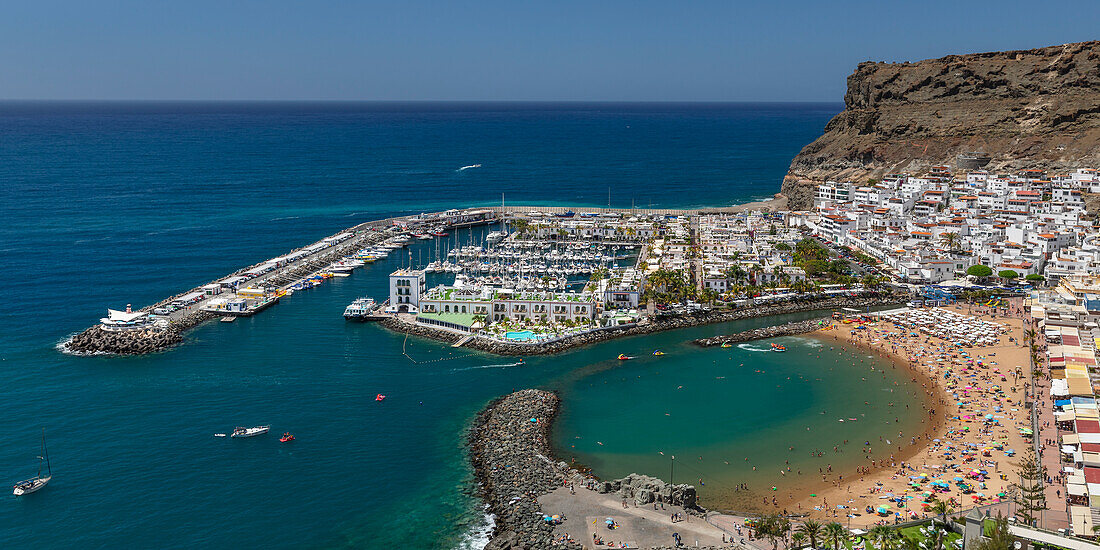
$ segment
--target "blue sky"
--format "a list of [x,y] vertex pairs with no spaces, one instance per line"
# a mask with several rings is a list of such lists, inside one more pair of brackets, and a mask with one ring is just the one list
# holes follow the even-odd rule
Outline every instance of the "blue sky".
[[259,99],[681,101],[842,101],[847,74],[862,60],[914,61],[954,53],[1029,48],[1098,38],[1100,3],[1080,1],[1043,2],[938,0],[844,2],[812,1],[536,1],[425,2],[417,0],[378,2],[283,0],[210,2],[39,0],[7,3],[0,19],[0,99]]

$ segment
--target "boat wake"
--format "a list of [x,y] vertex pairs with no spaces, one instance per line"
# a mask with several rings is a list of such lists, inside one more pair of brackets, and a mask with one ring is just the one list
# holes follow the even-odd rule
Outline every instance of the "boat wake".
[[459,172],[468,170],[469,169],[479,168],[483,165],[479,164],[473,164],[475,165],[470,165],[464,166],[458,169]]
[[747,351],[758,352],[772,352],[771,348],[755,348],[750,345],[751,344],[743,343],[736,346],[740,349]]
[[526,363],[522,361],[512,363],[502,364],[481,365],[461,368],[453,369],[452,372],[458,372],[479,369],[507,368],[525,365]]

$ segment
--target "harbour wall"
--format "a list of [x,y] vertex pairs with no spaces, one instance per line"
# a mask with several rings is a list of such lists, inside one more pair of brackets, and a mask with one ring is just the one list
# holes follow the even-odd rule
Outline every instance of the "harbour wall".
[[831,319],[826,317],[791,322],[784,324],[754,329],[738,333],[694,340],[694,344],[704,347],[710,347],[718,345],[739,343],[770,338],[808,333],[820,329],[824,323],[828,323]]
[[[870,295],[855,297],[808,298],[782,303],[719,311],[700,312],[673,317],[659,318],[624,327],[612,327],[584,333],[547,342],[535,343],[506,342],[481,336],[476,337],[463,344],[468,348],[506,356],[526,356],[555,354],[572,348],[596,343],[625,336],[641,335],[687,327],[808,311],[846,308],[862,308],[903,303],[908,297],[901,297],[888,293],[877,293]],[[379,323],[391,330],[453,344],[467,335],[414,323],[390,316]]]

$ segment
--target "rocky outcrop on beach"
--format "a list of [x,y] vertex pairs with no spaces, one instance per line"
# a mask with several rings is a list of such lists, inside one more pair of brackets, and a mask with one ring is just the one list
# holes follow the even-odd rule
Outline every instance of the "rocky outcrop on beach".
[[[553,525],[543,520],[543,514],[537,498],[564,484],[568,478],[581,476],[564,463],[552,461],[549,443],[550,427],[559,405],[559,399],[554,393],[540,390],[522,390],[495,400],[477,416],[469,434],[470,454],[482,495],[497,520],[493,535],[487,550],[563,548],[553,544]],[[565,547],[581,548],[578,544]]]
[[954,55],[924,61],[899,63],[863,62],[849,78],[844,110],[827,124],[821,137],[803,148],[793,160],[781,190],[793,211],[811,208],[816,183],[827,180],[863,182],[895,172],[919,173],[934,165],[944,165],[956,170],[960,153],[983,152],[991,158],[983,167],[992,172],[1009,172],[1025,168],[1063,171],[1100,165],[1100,42],[1094,41],[1025,50]]
[[698,507],[696,489],[693,485],[683,484],[671,484],[654,477],[633,473],[625,477],[617,480],[600,482],[597,486],[598,493],[618,493],[624,499],[628,499],[638,506],[646,505],[659,502],[700,512],[706,511]]
[[[817,310],[831,310],[848,307],[855,308],[903,303],[909,297],[890,294],[876,294],[857,297],[844,296],[821,299],[811,296],[789,302],[725,310],[702,311],[697,313],[656,318],[639,324],[605,329],[581,334],[554,341],[534,344],[505,342],[485,337],[477,337],[465,343],[464,347],[506,356],[521,356],[544,355],[559,353],[575,347],[593,344],[625,336],[640,335],[693,326]],[[391,317],[380,321],[380,324],[394,331],[454,344],[466,335],[420,325]]]
[[732,344],[777,337],[801,334],[812,332],[821,328],[823,323],[828,323],[829,318],[817,318],[802,321],[792,322],[780,325],[759,328],[728,335],[724,335],[694,340],[694,344],[704,347],[708,347],[725,344]]

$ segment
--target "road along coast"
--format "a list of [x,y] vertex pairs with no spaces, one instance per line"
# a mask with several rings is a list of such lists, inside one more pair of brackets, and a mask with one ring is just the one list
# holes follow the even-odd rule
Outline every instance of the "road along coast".
[[401,316],[390,316],[378,323],[395,332],[427,338],[451,344],[464,340],[463,347],[506,356],[526,356],[555,354],[577,347],[622,337],[649,334],[663,331],[702,325],[817,310],[834,310],[842,308],[864,308],[899,304],[908,298],[883,292],[856,297],[845,296],[822,299],[809,298],[782,303],[718,311],[707,311],[677,316],[661,317],[636,324],[600,329],[551,341],[534,343],[510,342],[431,327],[415,323],[409,318]]

